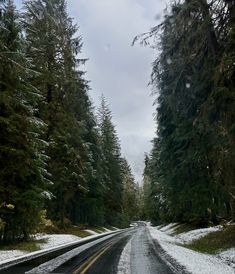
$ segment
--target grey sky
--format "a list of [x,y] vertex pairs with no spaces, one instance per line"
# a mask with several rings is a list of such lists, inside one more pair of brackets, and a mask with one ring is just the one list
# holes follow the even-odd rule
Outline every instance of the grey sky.
[[[137,181],[141,181],[144,164],[144,153],[151,149],[151,140],[154,136],[155,126],[153,119],[154,108],[152,107],[153,99],[150,95],[151,91],[147,85],[150,79],[151,67],[151,63],[154,59],[155,54],[152,49],[146,47],[142,47],[136,44],[133,48],[131,45],[133,38],[137,35],[147,31],[158,23],[163,14],[163,9],[166,7],[165,0],[68,0],[68,8],[71,15],[80,27],[80,33],[83,38],[83,57],[90,58],[84,69],[87,71],[86,78],[91,81],[91,89],[90,96],[95,106],[99,106],[99,100],[102,93],[104,94],[110,105],[113,114],[113,118],[122,146],[122,154],[126,157],[130,164]],[[23,2],[19,0],[15,3]]]

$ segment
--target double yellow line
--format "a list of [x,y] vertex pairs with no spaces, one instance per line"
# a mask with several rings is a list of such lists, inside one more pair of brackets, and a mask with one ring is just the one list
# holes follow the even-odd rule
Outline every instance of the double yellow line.
[[97,252],[87,260],[86,261],[85,263],[81,265],[78,269],[73,272],[72,274],[85,274],[94,263],[111,247],[111,244],[108,244],[110,245],[104,247]]

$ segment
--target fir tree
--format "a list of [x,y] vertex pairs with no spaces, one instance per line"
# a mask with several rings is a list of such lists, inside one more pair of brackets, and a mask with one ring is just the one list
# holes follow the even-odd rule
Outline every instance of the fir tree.
[[61,227],[65,227],[65,222],[78,221],[83,215],[79,212],[81,205],[80,201],[85,197],[89,190],[89,184],[97,180],[95,173],[98,168],[93,158],[96,148],[97,139],[95,129],[95,123],[88,95],[88,87],[86,82],[83,78],[83,72],[78,69],[78,65],[85,60],[77,59],[77,54],[79,54],[81,49],[81,38],[76,36],[78,28],[73,23],[66,10],[66,2],[63,0],[38,0],[36,1],[25,1],[25,8],[26,10],[24,15],[26,36],[29,47],[28,54],[37,69],[38,73],[37,77],[32,78],[32,83],[37,86],[43,97],[40,108],[40,116],[48,125],[48,129],[44,138],[49,142],[48,153],[50,157],[48,164],[53,184],[51,188],[54,197],[48,207],[49,214],[53,219],[58,221]]
[[98,118],[98,122],[101,140],[101,147],[104,157],[105,164],[104,165],[104,175],[105,173],[104,182],[105,188],[104,197],[105,215],[105,219],[106,223],[116,225],[120,225],[122,221],[121,213],[122,211],[122,199],[123,187],[122,183],[121,162],[121,157],[120,146],[116,131],[114,126],[112,122],[112,115],[104,97],[101,97],[101,105],[99,109]]
[[45,124],[41,120],[36,117],[37,113],[37,104],[39,96],[37,89],[28,83],[29,75],[35,75],[31,64],[25,54],[25,42],[21,34],[21,28],[19,22],[19,18],[12,1],[8,0],[5,4],[1,4],[0,27],[0,87],[1,98],[0,99],[0,161],[1,165],[0,180],[0,195],[1,199],[0,203],[1,233],[1,240],[6,241],[22,238],[26,239],[39,222],[39,212],[43,205],[44,197],[47,181],[45,177],[47,174],[45,163],[47,158],[44,154],[45,146],[45,142],[40,139],[40,135],[45,128]]
[[[234,161],[233,144],[234,137],[231,131],[232,121],[227,117],[233,117],[234,111],[233,100],[228,103],[228,98],[232,98],[231,88],[233,81],[232,68],[225,78],[223,78],[224,73],[224,49],[234,40],[229,38],[232,33],[231,16],[232,6],[225,0],[222,5],[217,1],[212,1],[208,4],[205,0],[181,1],[172,4],[170,12],[166,15],[162,24],[152,29],[149,34],[144,35],[143,41],[153,36],[160,40],[161,55],[155,61],[153,65],[152,82],[159,91],[157,112],[158,132],[158,155],[152,155],[152,162],[157,161],[151,169],[153,182],[160,182],[160,187],[157,192],[163,194],[165,206],[164,215],[169,220],[174,220],[199,223],[216,222],[219,216],[228,216],[230,208],[228,196],[233,197],[232,181],[234,177],[233,166]],[[222,78],[230,80],[220,82]],[[154,174],[153,170],[161,172]],[[156,205],[160,203],[156,201]]]
[[123,212],[123,223],[124,227],[129,225],[131,221],[138,220],[139,215],[138,194],[138,187],[136,183],[130,167],[126,159],[124,157],[122,160],[122,173],[123,193],[123,204],[122,208]]

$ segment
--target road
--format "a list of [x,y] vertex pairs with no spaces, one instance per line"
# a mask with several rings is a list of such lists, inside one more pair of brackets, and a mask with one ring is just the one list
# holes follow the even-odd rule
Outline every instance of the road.
[[[63,274],[61,273],[76,274],[139,274],[172,274],[174,273],[169,266],[170,262],[166,262],[162,258],[160,247],[154,243],[149,233],[148,229],[145,225],[141,224],[138,227],[115,235],[108,236],[103,240],[98,240],[98,244],[88,243],[88,248],[78,247],[78,249],[84,248],[78,254],[70,258],[61,264],[64,254],[56,257],[46,262],[38,260],[36,262],[27,264],[27,262],[14,267],[14,269],[6,269],[0,272],[0,274],[5,273],[18,273],[16,274],[24,273],[33,274],[52,273]],[[53,265],[55,269],[50,269],[49,265]],[[59,267],[55,267],[59,263]],[[70,251],[73,252],[74,249]],[[65,252],[66,254],[70,252]]]

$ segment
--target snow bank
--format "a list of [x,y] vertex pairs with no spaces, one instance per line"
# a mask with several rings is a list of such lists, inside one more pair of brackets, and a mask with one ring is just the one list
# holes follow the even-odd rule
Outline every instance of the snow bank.
[[181,240],[168,235],[167,234],[152,227],[149,227],[150,233],[152,237],[158,241],[158,242],[165,251],[168,254],[177,261],[180,265],[184,266],[187,270],[193,274],[213,274],[217,273],[222,274],[234,274],[234,268],[228,265],[221,260],[217,257],[213,255],[208,255],[197,252],[191,250],[177,245]]

